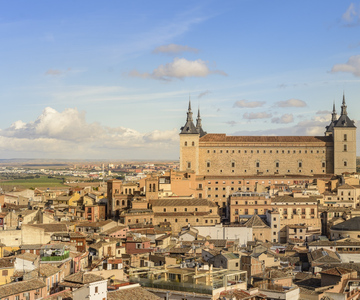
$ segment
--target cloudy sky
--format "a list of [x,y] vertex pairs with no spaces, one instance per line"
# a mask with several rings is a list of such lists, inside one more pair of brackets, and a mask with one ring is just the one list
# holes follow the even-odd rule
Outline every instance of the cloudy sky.
[[185,1],[22,1],[0,1],[0,98],[2,110],[0,121],[0,158],[179,159],[178,142],[179,127],[184,126],[189,95],[195,112],[200,106],[204,129],[208,132],[234,135],[323,135],[324,128],[329,122],[333,101],[339,113],[343,91],[346,97],[350,119],[360,121],[360,1],[267,1]]

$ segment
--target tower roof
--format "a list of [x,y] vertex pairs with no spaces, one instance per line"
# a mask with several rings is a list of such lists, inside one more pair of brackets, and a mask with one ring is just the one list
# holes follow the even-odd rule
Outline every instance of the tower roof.
[[200,109],[198,109],[198,113],[196,127],[197,130],[200,135],[200,137],[201,137],[207,134],[207,132],[205,132],[202,128],[200,113]]
[[326,132],[332,132],[334,128],[334,126],[337,120],[337,116],[335,108],[335,103],[334,101],[333,106],[332,116],[331,123],[327,126],[326,127]]
[[348,117],[347,112],[347,107],[345,101],[345,96],[343,93],[343,99],[341,109],[341,114],[339,118],[336,122],[334,126],[335,127],[352,127],[356,128],[353,121]]
[[187,115],[187,119],[185,125],[179,130],[181,130],[180,134],[199,134],[199,133],[193,122],[193,118],[192,116],[193,114],[191,108],[191,102],[189,98],[189,103]]

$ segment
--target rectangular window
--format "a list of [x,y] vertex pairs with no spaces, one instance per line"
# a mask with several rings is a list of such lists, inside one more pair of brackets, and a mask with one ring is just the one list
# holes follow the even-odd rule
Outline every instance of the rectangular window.
[[207,167],[210,168],[210,164],[211,166],[210,162],[207,162]]
[[344,141],[347,141],[347,134],[344,134]]

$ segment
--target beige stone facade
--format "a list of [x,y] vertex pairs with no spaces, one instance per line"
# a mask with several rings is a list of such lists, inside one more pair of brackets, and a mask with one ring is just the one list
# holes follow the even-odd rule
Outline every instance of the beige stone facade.
[[198,175],[223,176],[239,176],[259,174],[269,175],[274,174],[304,174],[308,175],[321,174],[340,174],[344,172],[356,172],[356,128],[353,122],[348,118],[346,108],[345,99],[343,99],[341,114],[338,120],[334,110],[331,124],[327,127],[325,136],[228,136],[224,134],[207,134],[193,125],[191,107],[189,106],[187,121],[180,134],[180,171],[193,171]]
[[154,213],[154,221],[156,225],[162,222],[170,222],[171,224],[172,231],[176,233],[181,231],[181,228],[189,224],[189,223],[194,226],[201,225],[212,225],[220,223],[220,218],[218,214],[218,207],[212,202],[205,199],[189,199],[174,198],[170,199],[153,200],[150,202]]

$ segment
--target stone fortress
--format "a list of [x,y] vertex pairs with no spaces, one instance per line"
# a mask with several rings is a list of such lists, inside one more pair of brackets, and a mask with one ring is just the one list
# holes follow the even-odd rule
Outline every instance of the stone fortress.
[[228,136],[224,134],[207,133],[203,130],[199,110],[195,127],[193,117],[190,100],[185,125],[181,128],[180,137],[180,171],[194,171],[196,175],[213,176],[225,176],[270,175],[274,174],[285,175],[295,174],[300,175],[334,174],[351,173],[356,172],[356,127],[353,122],[348,116],[344,95],[339,118],[337,116],[334,105],[330,124],[326,128],[324,136]]

